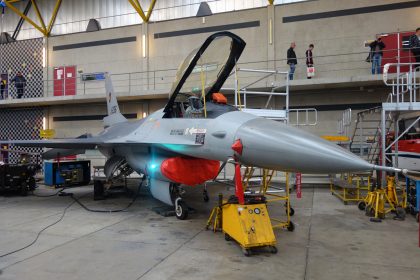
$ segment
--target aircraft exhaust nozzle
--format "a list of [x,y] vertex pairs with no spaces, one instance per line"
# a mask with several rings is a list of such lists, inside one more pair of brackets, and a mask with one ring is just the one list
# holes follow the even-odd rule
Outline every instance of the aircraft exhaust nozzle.
[[371,170],[375,169],[375,165],[369,163],[352,153],[337,145],[320,138],[314,135],[293,127],[271,120],[261,118],[257,118],[249,121],[242,125],[238,130],[234,139],[240,139],[243,146],[242,154],[236,156],[241,163],[266,168],[285,171],[317,174],[331,174],[345,172],[354,172]]

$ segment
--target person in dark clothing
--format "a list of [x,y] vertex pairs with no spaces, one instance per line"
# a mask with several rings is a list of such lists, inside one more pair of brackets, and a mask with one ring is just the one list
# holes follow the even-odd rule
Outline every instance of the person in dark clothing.
[[383,55],[383,51],[382,50],[386,47],[384,43],[383,44],[382,39],[380,35],[377,35],[376,40],[370,44],[371,57],[372,65],[372,71],[371,69],[373,76],[375,73],[380,74],[381,74],[381,64]]
[[17,72],[16,76],[11,80],[11,83],[14,83],[17,91],[17,97],[18,99],[22,98],[22,97],[24,93],[24,89],[26,86],[26,80],[24,76],[23,76],[21,72]]
[[296,46],[295,42],[292,42],[290,47],[287,52],[287,63],[290,67],[289,78],[291,80],[293,80],[295,69],[297,62],[297,58],[294,49]]
[[[306,63],[307,67],[312,67],[314,66],[312,50],[313,50],[314,46],[315,45],[311,44],[310,43],[309,48],[306,52]],[[309,79],[313,78],[312,77],[308,75],[307,78]]]
[[5,95],[7,84],[7,80],[5,78],[1,77],[0,80],[0,99],[5,99],[6,96]]
[[[415,59],[416,63],[415,67],[420,67],[420,27],[416,29],[416,33],[410,37],[410,41],[409,42],[411,50],[412,53]],[[420,71],[420,68],[419,69]]]

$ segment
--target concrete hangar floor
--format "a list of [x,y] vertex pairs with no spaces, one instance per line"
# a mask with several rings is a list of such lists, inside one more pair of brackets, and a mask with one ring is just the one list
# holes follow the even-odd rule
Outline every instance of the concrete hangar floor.
[[[213,185],[209,188],[210,202],[205,204],[202,199],[202,188],[195,188],[186,193],[186,199],[197,211],[187,220],[179,220],[174,217],[162,217],[151,210],[162,204],[152,198],[146,188],[141,191],[137,200],[127,211],[118,213],[93,213],[85,210],[75,203],[68,208],[62,220],[42,233],[39,239],[33,246],[0,259],[0,279],[198,279],[393,279],[419,279],[420,273],[418,239],[418,225],[411,215],[403,222],[387,218],[381,223],[373,223],[354,205],[344,205],[326,189],[308,185],[304,186],[302,198],[298,200],[292,192],[292,204],[296,212],[292,219],[296,227],[294,232],[275,230],[278,251],[276,255],[261,251],[249,258],[243,255],[238,245],[232,241],[226,242],[222,234],[204,230],[211,209],[217,202],[218,192],[228,193],[226,185]],[[32,241],[40,230],[60,218],[64,210],[73,200],[69,197],[28,197],[10,196],[0,198],[0,254],[20,248]],[[103,209],[115,209],[124,207],[132,198],[121,196],[102,201],[93,201],[91,186],[69,189],[90,208]],[[283,207],[270,209],[270,215],[284,215]],[[44,195],[55,193],[51,189],[39,188],[35,193]]]

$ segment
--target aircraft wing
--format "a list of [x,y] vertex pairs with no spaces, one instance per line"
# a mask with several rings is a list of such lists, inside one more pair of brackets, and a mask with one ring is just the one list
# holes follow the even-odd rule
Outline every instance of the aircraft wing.
[[[51,148],[72,149],[94,149],[98,146],[130,145],[158,146],[165,145],[168,143],[162,140],[163,141],[138,142],[127,140],[121,140],[115,139],[109,140],[105,140],[100,137],[92,137],[90,138],[72,138],[64,139],[42,140],[0,140],[0,144],[10,144],[18,146],[31,147]],[[174,140],[170,145],[195,146],[200,146],[200,144],[195,143],[191,141]]]
[[105,144],[100,138],[94,137],[89,138],[85,138],[81,139],[80,138],[70,139],[65,139],[43,140],[0,140],[0,144],[12,144],[17,146],[36,147],[54,148],[75,149],[95,149],[96,146]]

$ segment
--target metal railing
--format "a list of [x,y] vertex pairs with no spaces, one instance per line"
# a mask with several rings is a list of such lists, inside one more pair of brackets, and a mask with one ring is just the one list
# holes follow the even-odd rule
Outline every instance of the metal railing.
[[[235,67],[230,76],[230,80],[229,78],[226,84],[233,83],[233,87],[226,87],[222,88],[222,91],[233,91],[234,95],[234,105],[244,111],[259,116],[288,122],[289,118],[289,86],[288,71],[252,69]],[[281,110],[275,109],[270,109],[269,107],[273,96],[281,96],[285,98],[285,108]],[[249,106],[248,98],[252,96],[252,97],[263,96],[267,97],[264,108],[255,108],[255,104]],[[238,73],[255,74],[245,80],[248,82],[243,86],[241,86],[243,80]],[[279,75],[281,77],[285,77],[283,85],[276,85],[275,82]],[[268,87],[271,91],[266,91],[263,89],[257,89],[261,87]]]
[[[174,78],[175,80],[176,69],[170,69],[166,70],[148,71],[141,72],[121,73],[113,74],[111,73],[114,89],[117,94],[138,95],[146,94],[153,91],[167,91],[171,88]],[[57,85],[57,80],[46,80],[43,85],[44,89],[45,97],[61,95],[66,95],[66,89],[70,88],[74,88],[73,92],[77,95],[81,95],[104,94],[104,85],[103,81],[82,81],[81,76],[78,76],[74,79],[69,79],[67,78],[63,79],[63,86]]]
[[[392,87],[392,91],[389,95],[390,103],[396,103],[397,106],[401,103],[409,102],[411,107],[411,105],[416,102],[420,102],[420,66],[416,66],[416,64],[410,63],[389,63],[384,66],[383,82],[384,80],[385,85]],[[389,78],[388,72],[391,67],[397,67],[397,76],[394,78]],[[409,72],[400,73],[400,68],[405,66],[409,68]]]
[[[166,70],[159,70],[139,72],[123,73],[111,74],[115,92],[119,95],[145,95],[150,93],[159,92],[168,93],[174,80],[177,69],[168,69]],[[32,98],[52,97],[56,96],[81,95],[87,96],[91,95],[104,95],[105,91],[103,80],[95,81],[82,81],[82,74],[75,77],[65,77],[59,80],[54,80],[50,79],[37,82],[33,81],[28,78],[23,97],[23,99]],[[15,99],[17,96],[15,87],[9,83],[8,91],[4,93],[4,99]]]
[[[160,69],[140,72],[122,73],[111,73],[113,77],[115,90],[117,93],[131,95],[140,95],[147,94],[152,91],[169,92],[175,77],[177,69]],[[355,75],[370,75],[370,63],[365,63],[365,58],[369,51],[360,51],[362,52],[342,53],[337,53],[314,56],[316,72],[315,80],[319,78],[349,77]],[[238,71],[238,75],[240,80],[246,83],[256,82],[251,86],[254,88],[271,88],[272,86],[267,80],[261,79],[261,72],[266,70],[260,70],[273,68],[276,73],[286,73],[289,69],[285,59],[247,61],[238,63],[238,67],[243,70],[250,69],[254,70],[249,72],[243,71]],[[47,97],[56,95],[68,95],[55,85],[55,81],[49,78],[42,81],[37,81],[33,78],[27,77],[28,86],[24,98],[39,97]],[[96,82],[83,82],[78,75],[75,80],[64,79],[65,84],[74,83],[73,87],[75,88],[73,92],[77,95],[103,94],[103,84]],[[407,87],[410,79],[418,80],[419,76],[418,72],[410,71],[406,73],[399,73],[400,78],[399,89],[395,88],[396,91],[403,92],[411,89]],[[383,68],[387,74],[390,69],[394,70],[395,61],[399,61],[412,59],[412,55],[409,51],[408,54],[401,53],[402,56],[394,56],[382,59],[389,65],[394,65]],[[298,63],[294,79],[306,79],[306,72],[305,57],[298,57]],[[17,97],[14,88],[9,83],[9,96],[12,98]],[[406,95],[408,99],[411,96],[413,100],[419,100],[418,91],[416,87],[417,94]],[[404,49],[384,49],[383,53],[392,52],[399,52]],[[227,81],[224,86],[227,87],[233,87],[236,85],[231,81]],[[93,68],[103,68],[102,62],[96,66],[93,64],[88,67]],[[35,92],[34,85],[42,84],[42,89]],[[44,70],[52,76],[52,68]],[[409,63],[401,63],[398,65],[406,65],[412,67]],[[393,92],[394,98],[402,97]],[[413,72],[413,76],[408,76]]]
[[[317,55],[315,49],[313,58],[315,70],[315,77],[312,79],[323,78],[338,78],[362,75],[371,75],[371,70],[372,62],[365,61],[371,52],[369,49],[363,51],[347,52],[340,52]],[[415,60],[412,54],[408,48],[388,48],[381,50],[384,54],[382,58],[382,65],[386,65],[388,63],[395,63],[403,61],[413,61]],[[243,62],[239,63],[241,67],[252,68],[258,68],[265,63],[264,69],[271,64],[276,66],[276,69],[283,71],[288,71],[287,58],[279,59]],[[306,56],[300,56],[297,50],[298,56],[297,58],[298,62],[295,72],[294,79],[306,79],[307,71],[306,60]],[[304,51],[300,51],[300,53],[304,53]],[[381,66],[381,71],[383,70]]]
[[[263,117],[276,120],[283,121],[295,126],[316,126],[318,120],[316,108],[305,108],[289,109],[289,72],[285,71],[241,68],[236,68],[232,73],[230,77],[233,79],[234,88],[223,87],[222,90],[227,91],[233,91],[235,94],[234,105],[244,111]],[[257,109],[254,103],[250,107],[249,105],[248,98],[253,97],[253,98],[262,96],[268,97],[264,107],[259,106]],[[284,97],[284,109],[278,109],[270,108],[270,106],[273,96],[277,96]],[[248,76],[246,85],[240,86],[242,79],[239,73],[247,73],[256,74],[256,76]],[[264,91],[261,87],[267,87],[270,91]]]
[[[315,108],[302,108],[300,109],[289,109],[289,124],[295,126],[315,126],[318,124],[318,120],[317,111]],[[304,115],[301,118],[300,115]]]
[[344,110],[342,114],[342,118],[339,120],[338,121],[337,126],[338,134],[344,136],[349,136],[349,130],[351,125],[352,119],[352,112],[351,108],[347,108],[349,109]]

